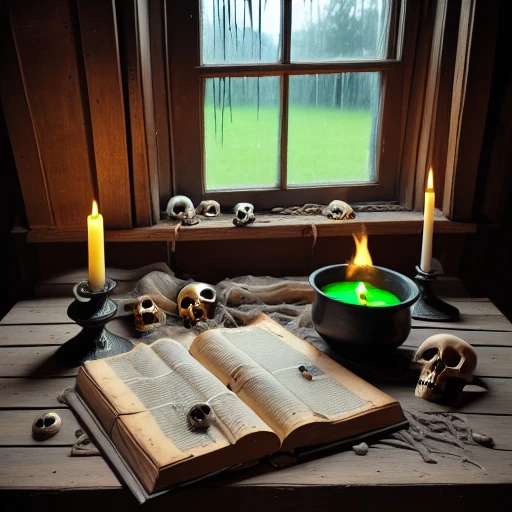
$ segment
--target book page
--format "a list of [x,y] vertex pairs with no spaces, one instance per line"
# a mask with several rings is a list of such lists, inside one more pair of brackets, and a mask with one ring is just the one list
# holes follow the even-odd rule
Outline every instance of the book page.
[[[149,346],[139,345],[137,349],[118,357],[108,358],[104,360],[117,376],[133,393],[156,422],[164,436],[172,441],[180,451],[185,452],[195,449],[194,454],[207,451],[216,443],[234,444],[239,439],[248,433],[261,430],[270,431],[269,427],[248,407],[192,357],[183,346],[171,339],[162,339]],[[206,430],[193,429],[187,419],[187,413],[193,405],[200,402],[209,402],[216,416],[216,422]]]
[[[190,350],[192,355],[197,359],[227,386],[231,389],[259,415],[279,436],[282,441],[294,429],[301,425],[315,420],[315,414],[308,405],[287,388],[280,383],[279,378],[260,365],[247,354],[231,343],[229,338],[231,334],[217,329],[204,332],[199,335],[193,343]],[[295,372],[299,373],[296,366]]]

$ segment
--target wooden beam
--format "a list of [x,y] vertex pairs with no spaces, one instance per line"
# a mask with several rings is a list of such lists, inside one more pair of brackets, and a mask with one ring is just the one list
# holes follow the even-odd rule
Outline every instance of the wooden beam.
[[[75,36],[78,30],[67,0],[50,0],[43,2],[22,2],[8,0],[8,7],[23,83],[41,163],[35,157],[33,137],[26,138],[31,152],[30,163],[36,168],[43,167],[56,227],[85,227],[86,216],[90,212],[93,195],[92,168],[92,145],[87,130],[88,120],[83,102],[86,90],[77,56]],[[43,213],[41,224],[51,221],[44,203],[48,201],[44,186],[37,196],[42,203]],[[20,113],[24,122],[28,122],[27,112],[21,108]],[[37,186],[37,179],[31,186]],[[28,176],[23,179],[26,185]]]
[[36,136],[26,95],[10,24],[5,3],[0,6],[1,19],[0,27],[4,36],[2,39],[0,64],[1,86],[1,101],[24,201],[28,224],[33,229],[47,229],[55,226],[49,194]]
[[479,2],[475,0],[462,1],[457,55],[452,103],[443,205],[443,213],[449,218],[459,221],[470,221],[472,216],[473,203],[487,113],[492,76],[500,2]]
[[84,62],[85,66],[94,149],[96,177],[98,186],[100,210],[105,220],[105,226],[111,228],[132,227],[132,221],[129,170],[127,150],[125,118],[120,70],[119,53],[117,38],[117,26],[113,2],[98,0],[78,0],[78,10]]

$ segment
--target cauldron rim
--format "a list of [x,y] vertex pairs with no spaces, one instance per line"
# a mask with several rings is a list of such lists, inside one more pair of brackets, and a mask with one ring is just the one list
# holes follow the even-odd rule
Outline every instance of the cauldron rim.
[[[411,306],[413,304],[418,300],[420,294],[420,290],[416,283],[411,279],[403,274],[388,268],[375,265],[372,267],[395,276],[410,286],[411,292],[408,298],[398,304],[392,305],[379,306],[378,310],[396,310]],[[360,309],[361,305],[347,303],[340,301],[328,296],[316,285],[315,281],[318,275],[331,269],[351,266],[348,264],[335,264],[333,265],[325,266],[318,269],[311,273],[309,277],[309,282],[315,292],[329,300],[341,303],[346,307]],[[354,282],[356,281],[345,280],[348,282]],[[378,308],[370,308],[374,310]]]

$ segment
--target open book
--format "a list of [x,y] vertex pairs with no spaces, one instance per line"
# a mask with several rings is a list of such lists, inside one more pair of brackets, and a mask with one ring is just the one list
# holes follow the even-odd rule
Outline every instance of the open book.
[[[141,343],[130,352],[109,358],[85,362],[78,372],[76,390],[99,421],[108,436],[149,494],[221,469],[260,459],[277,451],[292,452],[300,448],[329,443],[396,425],[403,425],[405,418],[398,402],[341,366],[309,343],[295,336],[262,313],[252,324],[246,327],[212,329],[198,334],[188,350],[176,341],[166,338],[147,345]],[[206,430],[191,426],[187,414],[193,405],[206,402],[215,420]]]

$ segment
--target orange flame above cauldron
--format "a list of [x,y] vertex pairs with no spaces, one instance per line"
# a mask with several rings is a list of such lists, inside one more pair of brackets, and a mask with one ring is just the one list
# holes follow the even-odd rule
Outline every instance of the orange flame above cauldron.
[[373,266],[372,259],[368,249],[368,239],[366,231],[365,226],[363,225],[361,233],[358,234],[354,233],[352,235],[354,239],[356,247],[356,252],[350,262],[346,272],[346,277],[349,278],[353,275],[357,267],[364,266]]

